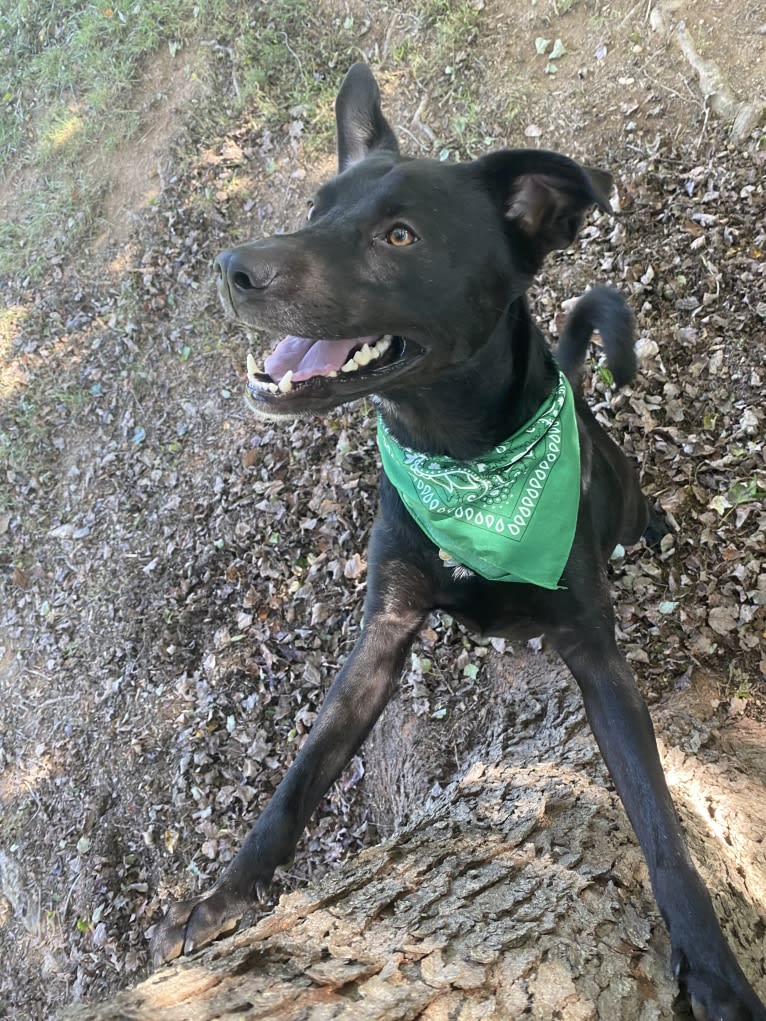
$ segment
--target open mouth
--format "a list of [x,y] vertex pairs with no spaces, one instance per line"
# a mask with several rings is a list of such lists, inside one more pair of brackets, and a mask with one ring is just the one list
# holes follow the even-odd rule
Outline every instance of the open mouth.
[[404,337],[385,335],[333,341],[292,336],[284,337],[265,361],[263,371],[259,370],[255,358],[249,353],[247,359],[247,400],[252,409],[265,414],[293,414],[304,409],[330,407],[382,389],[392,380],[399,376],[424,354],[424,350]]

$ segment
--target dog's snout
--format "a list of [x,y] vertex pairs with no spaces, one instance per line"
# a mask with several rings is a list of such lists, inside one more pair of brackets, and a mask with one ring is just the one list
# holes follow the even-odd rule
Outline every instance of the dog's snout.
[[278,272],[277,268],[270,260],[260,257],[255,253],[246,253],[236,249],[230,249],[221,253],[214,262],[214,270],[219,287],[227,285],[231,292],[245,293],[264,290],[270,286]]

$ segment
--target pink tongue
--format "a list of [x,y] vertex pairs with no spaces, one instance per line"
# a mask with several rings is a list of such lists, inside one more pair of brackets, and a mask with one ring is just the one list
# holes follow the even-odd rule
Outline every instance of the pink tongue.
[[351,350],[366,343],[372,344],[379,338],[368,337],[337,341],[315,340],[292,336],[288,336],[281,340],[275,349],[266,359],[264,365],[267,374],[275,381],[279,381],[287,371],[292,370],[293,374],[292,379],[297,382],[317,376],[326,376],[339,369],[347,361]]

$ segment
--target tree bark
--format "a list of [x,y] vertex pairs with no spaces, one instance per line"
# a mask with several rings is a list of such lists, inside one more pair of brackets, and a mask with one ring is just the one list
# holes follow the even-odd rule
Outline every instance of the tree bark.
[[[155,974],[104,1004],[71,1008],[63,1016],[76,1021],[209,1021],[226,1018],[284,1021],[343,1019],[350,1021],[536,1019],[651,1021],[672,1017],[677,989],[669,974],[669,940],[651,895],[641,854],[588,729],[575,686],[564,669],[548,657],[523,653],[508,657],[497,671],[500,691],[481,720],[482,736],[471,765],[405,828],[307,888],[283,897],[275,912],[242,932]],[[711,890],[719,917],[744,969],[762,997],[766,994],[766,954],[763,919],[766,902],[766,728],[714,703],[715,694],[700,677],[653,712],[668,779],[694,855]],[[390,712],[373,756],[385,760],[386,731],[396,727],[401,759],[401,720]],[[421,742],[416,732],[409,743],[415,773]]]

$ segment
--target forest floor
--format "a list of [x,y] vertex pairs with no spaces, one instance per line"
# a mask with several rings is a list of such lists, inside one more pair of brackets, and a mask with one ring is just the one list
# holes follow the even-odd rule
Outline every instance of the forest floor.
[[[550,260],[532,295],[533,313],[553,336],[560,330],[563,303],[596,282],[620,287],[637,315],[642,370],[634,386],[616,393],[595,349],[587,388],[600,417],[638,462],[645,488],[678,525],[659,550],[630,549],[612,565],[621,642],[653,707],[692,689],[718,719],[766,720],[766,469],[763,444],[766,310],[766,135],[758,115],[766,96],[766,7],[741,0],[634,4],[625,0],[369,0],[175,4],[172,17],[158,0],[128,9],[32,1],[0,24],[3,68],[11,85],[2,99],[0,237],[0,1018],[43,1019],[68,1002],[102,998],[146,973],[146,931],[169,898],[202,890],[218,875],[302,743],[328,684],[358,634],[377,473],[372,410],[366,402],[308,421],[282,426],[252,419],[242,401],[247,350],[261,356],[270,341],[224,320],[211,281],[211,261],[224,246],[300,226],[309,195],[334,169],[332,102],[344,71],[356,59],[371,62],[405,152],[440,159],[469,159],[503,145],[553,148],[614,174],[621,216],[590,221],[571,250]],[[445,616],[432,618],[376,736],[335,785],[276,890],[290,889],[399,826],[469,760],[501,657],[514,655],[500,640],[477,642]]]

